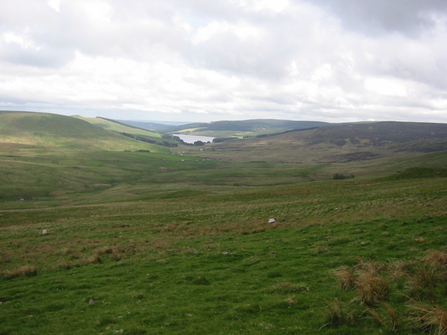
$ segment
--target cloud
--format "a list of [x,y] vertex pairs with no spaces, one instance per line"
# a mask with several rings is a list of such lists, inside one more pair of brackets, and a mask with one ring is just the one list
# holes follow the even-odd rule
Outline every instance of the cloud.
[[444,1],[392,0],[360,1],[336,0],[218,0],[214,1],[184,0],[52,0],[46,1],[19,0],[3,4],[0,18],[0,108],[30,109],[77,114],[87,113],[116,118],[161,119],[171,118],[192,121],[256,118],[260,117],[333,121],[376,119],[402,119],[447,122],[447,64],[447,10]]
[[397,32],[412,35],[418,33],[423,30],[432,28],[436,24],[435,17],[439,15],[445,16],[447,13],[447,7],[444,0],[407,0],[403,1],[395,0],[365,0],[361,1],[339,0],[312,0],[313,4],[320,5],[336,14],[345,27],[350,30],[354,29],[370,35],[385,34],[392,32]]

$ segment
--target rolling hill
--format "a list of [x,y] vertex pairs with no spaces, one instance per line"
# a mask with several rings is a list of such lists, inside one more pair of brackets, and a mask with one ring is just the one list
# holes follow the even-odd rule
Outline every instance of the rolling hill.
[[260,136],[256,138],[209,144],[199,149],[195,148],[178,148],[184,152],[193,153],[200,156],[232,161],[256,161],[297,163],[301,162],[326,163],[343,163],[353,161],[360,161],[387,157],[400,156],[408,154],[425,153],[447,150],[447,124],[399,122],[378,122],[374,123],[365,123],[330,125],[308,130],[295,130],[279,134]]
[[46,113],[26,112],[16,112],[2,111],[0,114],[0,148],[8,148],[12,146],[21,147],[26,146],[60,148],[66,149],[99,150],[110,150],[114,151],[133,150],[148,150],[152,152],[169,152],[167,148],[139,141],[123,136],[119,133],[107,130],[102,127],[97,126],[78,118]]
[[[140,130],[96,120],[100,126],[76,118],[38,113],[0,113],[0,334],[92,334],[340,334],[400,334],[445,333],[446,252],[447,164],[447,125],[391,122],[336,125],[199,146],[159,147],[162,153],[137,149],[153,147],[122,135]],[[348,172],[350,178],[334,178]],[[218,159],[197,159],[198,155]]]
[[229,121],[219,121],[207,123],[194,123],[166,128],[161,130],[164,133],[179,133],[197,135],[219,137],[234,137],[239,138],[246,137],[250,137],[262,134],[267,134],[278,133],[296,129],[306,129],[320,127],[329,125],[329,123],[313,121],[298,121],[282,120],[261,119],[257,120]]

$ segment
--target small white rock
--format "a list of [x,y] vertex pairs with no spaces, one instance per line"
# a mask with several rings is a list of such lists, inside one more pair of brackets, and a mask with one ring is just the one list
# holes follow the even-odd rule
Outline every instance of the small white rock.
[[276,222],[276,219],[272,218],[270,219],[269,219],[268,223],[272,224]]
[[44,235],[48,235],[48,231],[45,229],[41,231],[43,232],[41,233],[44,237]]

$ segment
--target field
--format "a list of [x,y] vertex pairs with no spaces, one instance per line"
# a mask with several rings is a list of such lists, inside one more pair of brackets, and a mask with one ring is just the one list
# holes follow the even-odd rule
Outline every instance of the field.
[[[299,163],[228,161],[160,152],[77,150],[67,150],[56,147],[39,148],[3,144],[0,153],[0,334],[360,334],[446,334],[447,252],[447,152],[420,153],[341,163]],[[345,179],[333,179],[336,174],[350,177]]]

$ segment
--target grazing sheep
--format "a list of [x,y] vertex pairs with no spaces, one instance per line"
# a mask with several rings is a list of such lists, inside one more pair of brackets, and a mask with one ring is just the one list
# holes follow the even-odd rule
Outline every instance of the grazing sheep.
[[42,230],[41,236],[42,235],[43,236],[48,235],[48,231],[46,229]]

